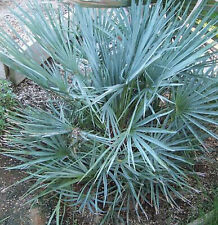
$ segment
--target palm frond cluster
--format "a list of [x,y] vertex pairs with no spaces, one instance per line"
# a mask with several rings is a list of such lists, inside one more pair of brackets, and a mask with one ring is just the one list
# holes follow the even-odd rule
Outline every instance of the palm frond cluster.
[[212,57],[210,50],[213,44],[206,43],[217,34],[215,30],[207,31],[217,21],[209,19],[216,9],[211,9],[198,25],[194,24],[206,3],[201,4],[188,20],[189,10],[183,10],[181,5],[171,0],[164,3],[160,0],[154,5],[148,0],[145,4],[132,2],[131,7],[106,10],[86,9],[79,7],[64,9],[55,9],[48,3],[41,6],[37,3],[29,4],[32,11],[27,12],[22,9],[16,15],[23,24],[31,39],[38,42],[43,49],[50,55],[52,63],[45,63],[40,67],[30,52],[24,52],[20,45],[5,33],[0,34],[0,59],[11,67],[15,68],[46,89],[54,92],[62,99],[61,103],[51,103],[48,109],[29,108],[18,110],[16,116],[11,116],[10,120],[13,127],[13,133],[10,138],[12,150],[4,153],[21,161],[14,169],[25,169],[29,175],[28,179],[35,179],[35,184],[30,188],[29,193],[40,191],[39,197],[52,193],[81,212],[87,208],[94,213],[105,214],[102,225],[115,216],[127,215],[127,221],[130,212],[134,212],[140,217],[143,212],[146,216],[145,206],[149,204],[158,212],[164,197],[174,207],[178,198],[185,200],[184,191],[192,189],[189,183],[189,175],[192,171],[192,151],[208,148],[203,141],[209,136],[217,139],[217,134],[213,132],[212,127],[217,125],[218,91],[218,81],[215,75],[216,58]]

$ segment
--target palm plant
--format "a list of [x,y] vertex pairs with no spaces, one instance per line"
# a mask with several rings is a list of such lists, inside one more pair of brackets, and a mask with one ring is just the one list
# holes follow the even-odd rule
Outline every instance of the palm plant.
[[189,17],[189,9],[183,11],[182,7],[171,0],[163,4],[163,0],[158,0],[156,4],[151,6],[151,0],[145,4],[132,2],[131,7],[98,11],[79,7],[53,9],[50,3],[40,5],[36,2],[30,4],[28,12],[20,8],[20,13],[14,13],[23,25],[30,39],[37,41],[40,45],[51,57],[50,61],[38,65],[31,51],[25,52],[19,43],[27,44],[17,32],[18,43],[2,30],[0,37],[0,59],[6,64],[18,70],[46,89],[55,93],[62,101],[50,102],[48,109],[29,108],[17,110],[15,115],[10,117],[12,134],[10,138],[11,150],[2,153],[20,160],[21,164],[10,169],[25,169],[29,175],[25,180],[34,178],[35,182],[27,193],[38,193],[35,199],[51,193],[60,200],[52,216],[56,213],[59,218],[60,201],[72,206],[82,213],[86,208],[93,213],[104,214],[103,224],[112,219],[121,219],[124,214],[128,217],[133,210],[139,218],[143,212],[146,216],[146,204],[152,205],[157,213],[164,197],[172,206],[176,206],[176,199],[186,200],[183,190],[192,190],[189,181],[189,176],[192,172],[192,151],[208,148],[203,141],[209,136],[218,137],[211,129],[217,124],[218,91],[217,87],[218,81],[215,75],[216,59],[209,50],[213,45],[206,42],[217,34],[215,30],[208,31],[208,27],[214,24],[216,20],[210,20],[205,28],[205,24],[216,9],[211,9],[201,22],[193,29],[196,20],[203,9],[204,3]]

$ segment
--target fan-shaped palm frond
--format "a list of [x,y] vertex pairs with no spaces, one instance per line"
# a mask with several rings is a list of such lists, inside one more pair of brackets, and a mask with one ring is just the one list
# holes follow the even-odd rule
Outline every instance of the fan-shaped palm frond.
[[[187,130],[193,134],[200,143],[204,146],[203,141],[201,138],[201,135],[199,135],[202,131],[211,136],[217,139],[218,138],[217,134],[216,134],[211,131],[213,125],[217,126],[218,124],[215,118],[217,117],[217,112],[218,106],[217,101],[218,99],[217,78],[205,78],[207,77],[201,79],[193,77],[188,77],[190,78],[185,79],[182,86],[178,87],[172,92],[175,103],[175,123],[177,127],[181,126],[187,137],[188,135]],[[211,124],[211,129],[208,126],[208,124]]]

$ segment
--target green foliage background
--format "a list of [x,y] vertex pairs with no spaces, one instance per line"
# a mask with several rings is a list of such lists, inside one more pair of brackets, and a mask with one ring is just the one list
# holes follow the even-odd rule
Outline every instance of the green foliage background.
[[6,123],[6,117],[7,112],[5,111],[9,110],[16,105],[16,99],[15,95],[12,90],[10,82],[9,82],[5,80],[0,80],[0,115],[0,135],[4,131]]

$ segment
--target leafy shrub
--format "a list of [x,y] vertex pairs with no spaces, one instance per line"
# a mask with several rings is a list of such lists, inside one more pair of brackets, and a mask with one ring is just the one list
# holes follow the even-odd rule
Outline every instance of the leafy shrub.
[[8,110],[12,108],[16,104],[15,95],[12,90],[10,82],[5,80],[0,80],[0,91],[1,89],[0,96],[0,134],[2,133],[5,127],[6,123],[6,110]]
[[[188,18],[188,10],[183,12],[180,6],[168,1],[164,6],[161,0],[151,6],[149,0],[145,5],[132,3],[130,8],[105,10],[85,9],[78,7],[53,9],[51,4],[44,4],[40,7],[36,2],[31,4],[29,13],[20,8],[21,13],[15,14],[24,26],[30,38],[38,42],[52,58],[41,66],[35,60],[31,51],[25,52],[21,46],[4,33],[0,35],[1,47],[0,60],[21,72],[46,89],[54,92],[62,98],[62,102],[51,103],[47,110],[32,108],[18,111],[16,116],[10,118],[12,124],[16,124],[10,142],[13,149],[6,154],[23,162],[13,169],[27,169],[30,179],[35,179],[35,183],[30,189],[28,193],[40,191],[36,198],[52,193],[59,199],[55,212],[59,215],[60,201],[75,207],[80,213],[87,209],[94,213],[105,214],[102,224],[114,218],[121,219],[125,211],[128,221],[129,213],[134,211],[139,218],[143,212],[146,216],[146,205],[151,205],[158,212],[164,197],[172,206],[176,206],[177,198],[185,200],[184,190],[192,190],[188,180],[192,172],[192,151],[208,148],[203,141],[209,136],[217,137],[208,124],[217,125],[217,79],[214,75],[216,61],[209,50],[213,44],[207,44],[208,40],[216,35],[216,30],[208,31],[208,27],[214,24],[215,20],[207,21],[216,9],[211,9],[199,25],[192,29],[203,7],[204,3]],[[26,43],[19,35],[20,42]]]

